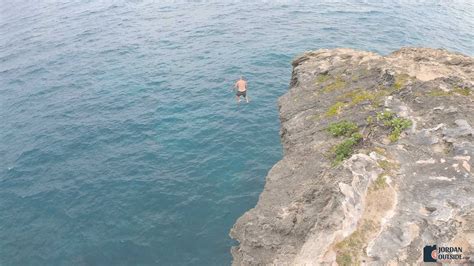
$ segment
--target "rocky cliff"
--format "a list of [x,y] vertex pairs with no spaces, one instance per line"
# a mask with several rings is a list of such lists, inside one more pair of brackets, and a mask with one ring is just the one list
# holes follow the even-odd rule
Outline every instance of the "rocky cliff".
[[425,245],[454,246],[463,247],[463,257],[474,256],[474,61],[471,57],[442,50],[415,48],[404,48],[385,57],[377,54],[349,49],[319,50],[307,53],[294,60],[290,91],[279,99],[281,126],[281,139],[284,149],[284,157],[269,171],[264,189],[256,206],[240,217],[229,234],[240,243],[232,249],[234,265],[311,265],[332,264],[347,265],[362,264],[375,265],[420,263],[423,258],[422,252]]

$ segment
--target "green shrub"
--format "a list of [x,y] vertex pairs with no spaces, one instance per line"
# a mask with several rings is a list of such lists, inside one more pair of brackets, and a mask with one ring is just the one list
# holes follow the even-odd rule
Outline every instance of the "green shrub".
[[384,121],[384,122],[389,120],[393,118],[395,115],[395,114],[389,111],[384,111],[377,113],[377,117],[376,115],[377,120],[379,120]]
[[368,116],[366,119],[367,124],[370,125],[373,123],[373,117],[372,116]]
[[354,147],[362,140],[362,136],[360,133],[356,132],[357,133],[353,133],[350,137],[334,147],[335,159],[335,164],[342,162],[345,159],[351,156],[353,152]]
[[412,121],[408,119],[398,117],[393,113],[389,111],[384,111],[377,114],[377,118],[378,120],[383,122],[383,125],[390,128],[391,132],[389,136],[390,141],[393,142],[397,141],[399,139],[401,132],[408,128],[412,125]]
[[389,134],[389,139],[393,142],[397,141],[402,131],[410,127],[412,124],[411,120],[406,119],[402,118],[396,118],[391,120],[391,125],[392,131],[390,135]]
[[339,122],[333,123],[329,125],[328,130],[332,135],[336,137],[339,136],[350,136],[358,130],[358,128],[356,124],[355,123],[344,120]]

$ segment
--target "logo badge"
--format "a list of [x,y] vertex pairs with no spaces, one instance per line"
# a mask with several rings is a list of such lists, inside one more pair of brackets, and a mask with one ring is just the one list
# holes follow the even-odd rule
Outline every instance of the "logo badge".
[[431,246],[425,246],[423,249],[423,261],[426,262],[437,262],[437,246],[435,245]]

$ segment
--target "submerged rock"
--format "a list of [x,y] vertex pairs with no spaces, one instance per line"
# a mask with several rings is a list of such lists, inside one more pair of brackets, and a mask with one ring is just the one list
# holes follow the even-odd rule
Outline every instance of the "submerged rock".
[[467,56],[442,50],[418,48],[404,48],[384,57],[373,53],[346,49],[320,50],[306,53],[294,60],[290,91],[279,99],[281,126],[281,139],[284,149],[284,157],[269,171],[264,189],[256,206],[239,218],[229,234],[240,243],[232,251],[234,265],[316,265],[337,263],[341,265],[364,264],[375,265],[420,263],[423,259],[423,246],[431,245],[463,247],[463,256],[474,258],[474,86],[474,60]]

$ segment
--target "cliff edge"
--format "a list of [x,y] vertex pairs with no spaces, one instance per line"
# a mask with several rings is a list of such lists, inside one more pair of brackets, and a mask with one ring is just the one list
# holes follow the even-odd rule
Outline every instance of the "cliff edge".
[[413,264],[423,262],[423,246],[430,245],[463,247],[463,263],[474,258],[474,61],[472,57],[437,49],[404,48],[386,56],[349,49],[323,49],[306,53],[294,60],[290,90],[279,99],[281,136],[285,156],[269,171],[264,189],[256,206],[239,218],[229,234],[240,243],[232,251],[234,265],[318,265],[325,264],[352,265]]

